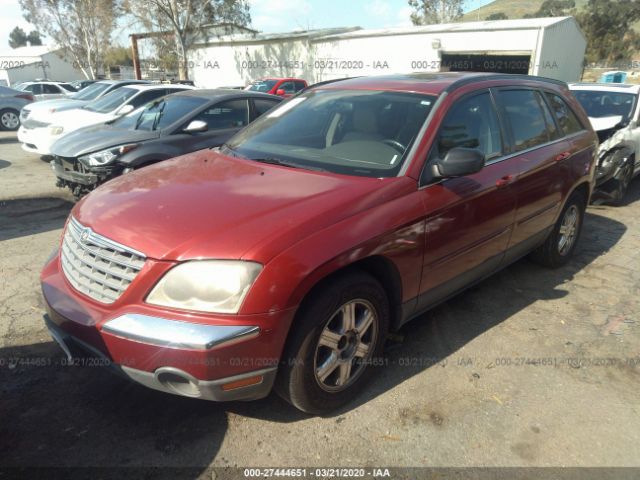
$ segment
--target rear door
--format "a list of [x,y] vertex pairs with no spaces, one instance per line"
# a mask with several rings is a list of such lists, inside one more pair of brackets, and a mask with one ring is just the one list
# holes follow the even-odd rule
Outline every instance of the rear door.
[[509,247],[507,262],[526,253],[544,237],[555,221],[571,171],[571,145],[558,130],[541,91],[524,87],[494,89],[501,114],[507,126],[507,137],[510,148],[518,163],[519,175],[513,184],[517,197],[517,209],[513,232]]
[[[516,207],[515,196],[511,183],[516,178],[518,171],[517,159],[509,155],[503,139],[503,131],[492,95],[488,89],[459,98],[453,103],[440,126],[421,180],[421,188],[426,216],[426,240],[418,309],[423,310],[455,293],[470,283],[493,273],[500,265],[511,234]],[[485,155],[485,166],[480,172],[467,176],[439,180],[430,178],[430,167],[453,147],[476,148]]]

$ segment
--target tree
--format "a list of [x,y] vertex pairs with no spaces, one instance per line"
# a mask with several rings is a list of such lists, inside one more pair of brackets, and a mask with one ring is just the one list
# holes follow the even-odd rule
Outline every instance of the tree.
[[133,66],[133,61],[131,52],[130,48],[119,46],[114,46],[108,48],[105,53],[104,60],[104,65],[108,67],[111,66]]
[[179,79],[188,79],[188,52],[198,40],[203,37],[203,27],[210,24],[228,23],[243,26],[249,25],[251,21],[248,2],[244,0],[125,0],[125,10],[139,20],[147,31],[160,32],[169,32],[170,35],[159,38],[156,44],[164,45],[174,51],[178,61],[178,67]]
[[493,20],[503,20],[508,19],[508,16],[503,12],[497,12],[489,15],[484,19],[489,21]]
[[43,31],[57,44],[64,48],[65,54],[71,57],[75,66],[80,69],[87,79],[95,79],[99,69],[103,64],[105,51],[110,42],[118,11],[118,0],[19,0],[25,19]]
[[17,26],[9,33],[9,46],[14,49],[21,47],[26,45],[27,41],[27,36],[23,29]]
[[586,61],[591,62],[610,62],[630,59],[635,52],[640,46],[640,39],[638,35],[632,28],[632,24],[640,19],[640,3],[636,0],[589,0],[586,8],[579,13],[576,18],[587,39],[587,48]]
[[455,22],[462,17],[464,0],[408,0],[408,4],[414,10],[411,14],[411,20],[414,25],[423,25],[447,23]]
[[38,46],[42,45],[42,41],[40,33],[37,31],[33,30],[27,35],[27,39],[28,43],[32,46]]
[[33,30],[27,35],[24,30],[19,27],[15,27],[9,34],[9,44],[11,48],[17,48],[25,46],[28,44],[34,46],[42,45],[40,35],[37,31]]
[[565,16],[573,13],[573,9],[575,8],[575,0],[545,0],[536,13],[526,14],[522,18],[535,18],[552,17]]

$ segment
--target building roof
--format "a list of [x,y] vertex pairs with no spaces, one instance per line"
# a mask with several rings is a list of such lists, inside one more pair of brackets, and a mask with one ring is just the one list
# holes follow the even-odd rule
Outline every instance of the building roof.
[[555,17],[499,20],[470,22],[461,22],[445,24],[438,24],[422,26],[416,26],[380,29],[359,29],[355,31],[330,35],[325,35],[326,39],[351,38],[374,36],[397,35],[433,33],[467,32],[474,31],[489,31],[522,30],[540,29],[564,22],[575,22],[574,17],[566,16],[564,17]]
[[224,43],[240,43],[257,42],[276,41],[286,39],[314,39],[361,30],[363,28],[357,27],[344,27],[304,30],[300,30],[278,33],[246,33],[226,35],[222,35],[211,39],[203,45],[213,43],[217,44]]

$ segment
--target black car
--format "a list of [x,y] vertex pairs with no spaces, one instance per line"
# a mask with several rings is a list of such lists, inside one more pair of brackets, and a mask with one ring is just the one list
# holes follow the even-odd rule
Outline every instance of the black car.
[[239,130],[279,103],[283,98],[262,93],[224,89],[210,90],[190,90],[162,97],[125,116],[105,124],[79,129],[61,138],[51,148],[53,159],[51,165],[57,178],[57,187],[69,187],[78,198],[106,181],[129,171],[184,154],[198,150],[220,146]]

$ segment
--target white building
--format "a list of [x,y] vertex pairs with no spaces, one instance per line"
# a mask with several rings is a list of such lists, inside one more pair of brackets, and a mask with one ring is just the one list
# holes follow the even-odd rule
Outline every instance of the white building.
[[581,77],[586,40],[573,17],[546,18],[472,22],[363,31],[360,27],[303,31],[279,34],[238,34],[214,38],[196,46],[190,54],[190,76],[198,86],[205,87],[244,85],[255,79],[266,77],[301,77],[311,83],[341,77],[424,71],[466,70],[532,74],[567,81],[576,81]]
[[0,84],[7,85],[12,85],[20,82],[38,79],[44,79],[58,81],[70,81],[84,78],[82,72],[74,66],[72,61],[61,57],[63,50],[58,48],[47,46],[26,46],[0,52]]

